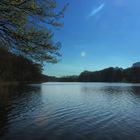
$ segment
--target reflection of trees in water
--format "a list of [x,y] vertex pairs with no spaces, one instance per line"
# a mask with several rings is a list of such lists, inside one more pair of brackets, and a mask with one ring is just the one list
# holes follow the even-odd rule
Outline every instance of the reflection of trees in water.
[[96,86],[98,87],[92,86],[83,86],[81,89],[83,93],[94,93],[92,92],[97,93],[99,92],[109,94],[121,93],[125,91],[129,90],[127,86],[127,89],[126,87],[116,86],[104,86],[100,85],[102,86]]
[[136,99],[139,103],[140,101],[140,86],[131,86],[131,92],[135,98],[135,101]]
[[[28,102],[32,101],[29,99],[31,98],[33,94],[37,92],[40,92],[40,86],[36,86],[22,85],[14,86],[16,85],[4,85],[0,86],[0,137],[2,137],[6,132],[7,134],[8,129],[8,125],[9,117],[8,119],[9,114],[11,114],[16,107],[18,111],[23,110],[24,110],[24,108],[28,103]],[[19,104],[15,105],[14,104],[15,102],[19,103],[18,100],[22,102],[22,105]],[[40,96],[40,94],[39,93],[36,95]],[[28,99],[30,100],[27,100]]]
[[113,85],[111,84],[109,85],[105,85],[107,86],[101,85],[102,86],[96,85],[98,86],[92,85],[86,85],[81,87],[81,92],[85,94],[83,95],[90,95],[97,94],[95,95],[99,94],[99,96],[101,95],[105,95],[104,98],[108,99],[112,99],[110,100],[114,99],[122,101],[125,101],[127,98],[127,102],[129,100],[130,102],[135,104],[136,103],[140,103],[140,85],[130,84],[126,85],[128,84]]
[[86,93],[101,92],[105,92],[106,94],[110,94],[108,93],[112,94],[125,93],[126,91],[126,93],[128,92],[133,93],[140,96],[140,86],[135,86],[135,85],[133,86],[129,85],[131,86],[127,85],[119,85],[121,86],[117,85],[110,85],[112,84],[105,86],[104,85],[98,86],[100,85],[94,86],[96,85],[86,85],[81,87],[81,92]]
[[140,86],[131,86],[132,92],[136,95],[140,96]]

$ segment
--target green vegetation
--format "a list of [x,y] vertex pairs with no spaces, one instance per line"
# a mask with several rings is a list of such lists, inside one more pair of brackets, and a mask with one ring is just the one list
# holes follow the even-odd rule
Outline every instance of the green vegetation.
[[11,81],[11,80],[20,81],[36,81],[41,76],[41,66],[45,62],[54,63],[58,62],[60,54],[59,52],[60,46],[61,46],[59,42],[53,42],[53,36],[52,27],[61,27],[62,23],[58,20],[63,17],[64,12],[66,8],[66,6],[61,10],[58,11],[57,4],[55,0],[0,0],[0,57],[0,81],[6,80]]
[[57,27],[62,26],[62,23],[59,22],[59,19],[62,17],[65,10],[65,6],[60,12],[56,12],[57,8],[57,3],[53,0],[1,0],[0,3],[0,42],[4,44],[8,47],[6,48],[9,50],[13,53],[19,54],[30,59],[34,61],[43,62],[43,61],[48,62],[57,62],[57,59],[60,55],[58,51],[60,47],[60,43],[54,43],[52,39],[53,35],[52,31],[48,29],[50,26]]
[[68,82],[127,82],[136,83],[140,83],[140,67],[133,67],[125,69],[119,68],[115,68],[111,67],[103,70],[97,71],[90,72],[92,71],[86,71],[82,72],[79,76],[67,76],[59,78],[53,79],[53,81]]

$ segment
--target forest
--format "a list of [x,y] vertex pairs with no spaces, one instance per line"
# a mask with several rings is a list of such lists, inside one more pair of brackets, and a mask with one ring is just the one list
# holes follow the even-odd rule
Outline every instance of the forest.
[[[55,81],[66,82],[124,82],[139,83],[140,81],[140,67],[131,67],[126,69],[115,67],[117,68],[110,67],[99,71],[85,71],[81,73],[79,74],[81,75],[75,76],[68,76],[57,78],[56,77]],[[54,81],[54,80],[55,79],[51,80]]]
[[31,81],[36,81],[41,80],[41,76],[42,66],[38,64],[34,63],[26,58],[22,56],[18,56],[13,54],[9,52],[4,48],[0,48],[0,81]]

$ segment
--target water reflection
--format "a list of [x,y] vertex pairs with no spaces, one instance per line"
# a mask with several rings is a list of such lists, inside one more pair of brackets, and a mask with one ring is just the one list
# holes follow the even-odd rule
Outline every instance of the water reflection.
[[110,84],[105,84],[105,83],[101,86],[100,84],[90,85],[85,85],[81,87],[81,93],[87,97],[90,96],[90,98],[94,97],[93,101],[97,102],[99,98],[100,102],[101,100],[101,104],[106,105],[106,103],[110,104],[110,105],[115,107],[117,106],[120,108],[118,109],[123,109],[125,105],[128,108],[136,104],[140,104],[140,85],[136,84],[116,84],[118,83]]
[[117,82],[115,86],[115,84],[105,84],[101,85],[97,83],[97,84],[94,85],[90,84],[86,85],[86,84],[81,86],[81,92],[86,93],[84,94],[91,93],[98,93],[96,92],[100,93],[111,94],[115,94],[116,97],[116,94],[123,94],[121,93],[131,94],[129,93],[140,96],[140,85],[134,84],[135,85],[131,84],[117,84]]
[[[36,107],[36,104],[33,104],[32,100],[30,99],[35,97],[34,93],[40,93],[40,86],[36,87],[35,85],[34,87],[29,85],[1,85],[0,88],[0,137],[1,137],[7,133],[8,133],[10,121],[18,118],[19,119],[20,119],[22,115],[23,117],[23,113],[28,111],[31,109],[31,105],[28,104],[32,104],[32,107]],[[39,100],[40,96],[40,94],[36,94],[37,98],[36,96],[37,101]],[[30,103],[31,101],[32,103]]]
[[53,140],[84,140],[88,139],[101,140],[139,140],[140,134],[140,85],[132,84],[119,84],[111,83],[113,84],[101,83],[46,83],[42,84],[31,85],[5,86],[0,86],[0,140],[18,139],[23,140],[27,139],[32,140],[38,140],[42,139]]

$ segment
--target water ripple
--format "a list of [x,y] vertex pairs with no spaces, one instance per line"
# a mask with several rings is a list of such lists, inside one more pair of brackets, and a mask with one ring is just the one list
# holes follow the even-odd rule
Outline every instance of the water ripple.
[[0,89],[0,140],[11,139],[18,139],[22,140],[26,139],[35,140],[45,139],[50,140],[88,140],[86,139],[95,140],[135,140],[139,140],[140,136],[140,85],[136,84],[118,84],[114,83],[110,84],[100,83],[48,83],[42,84],[33,85],[17,88],[13,87],[8,90]]

